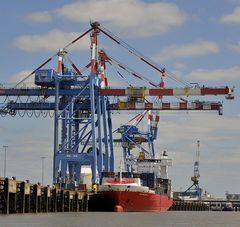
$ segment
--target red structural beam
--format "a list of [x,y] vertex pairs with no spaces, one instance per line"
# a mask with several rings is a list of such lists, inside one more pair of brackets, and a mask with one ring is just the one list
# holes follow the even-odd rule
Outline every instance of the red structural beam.
[[226,95],[231,93],[231,89],[228,88],[230,87],[221,87],[211,88],[207,87],[195,88],[185,87],[187,88],[163,88],[165,89],[159,88],[148,89],[132,87],[125,89],[111,88],[99,89],[99,95],[102,96],[133,96],[138,95],[141,89],[143,90],[141,92],[143,96],[195,96],[214,95]]
[[222,103],[220,102],[179,102],[173,103],[169,102],[159,103],[148,103],[126,102],[121,102],[117,103],[114,103],[110,105],[112,110],[210,110],[216,110],[220,111],[222,108]]

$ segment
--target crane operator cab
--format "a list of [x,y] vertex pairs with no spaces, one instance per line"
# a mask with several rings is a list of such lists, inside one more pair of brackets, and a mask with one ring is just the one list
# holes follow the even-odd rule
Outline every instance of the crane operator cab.
[[55,87],[56,79],[58,77],[60,85],[74,85],[77,80],[77,76],[72,72],[74,71],[69,70],[66,68],[65,67],[64,74],[60,76],[59,77],[58,74],[55,70],[51,69],[42,69],[36,70],[35,75],[35,84],[39,86],[46,87]]

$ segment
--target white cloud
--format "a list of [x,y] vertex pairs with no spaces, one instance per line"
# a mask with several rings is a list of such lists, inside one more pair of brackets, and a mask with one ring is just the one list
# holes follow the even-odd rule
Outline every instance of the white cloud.
[[64,17],[72,21],[79,22],[87,22],[96,20],[102,23],[105,27],[115,28],[119,33],[123,31],[124,35],[143,37],[147,37],[165,33],[172,29],[173,27],[180,26],[185,22],[187,17],[185,13],[176,6],[175,4],[159,2],[153,3],[148,3],[141,0],[92,0],[86,1],[77,1],[71,4],[64,5],[63,7],[56,10],[57,15]]
[[[179,190],[180,186],[184,191],[191,183],[190,177],[193,175],[193,166],[195,158],[196,146],[196,141],[200,139],[200,163],[201,187],[206,187],[210,192],[214,192],[220,195],[224,193],[225,175],[220,175],[223,173],[229,175],[231,181],[237,177],[233,174],[240,169],[237,162],[239,155],[239,147],[238,138],[240,138],[240,133],[239,129],[240,125],[240,120],[239,116],[228,117],[224,115],[219,117],[216,113],[208,113],[200,111],[198,113],[180,114],[178,112],[170,113],[160,112],[159,132],[155,145],[155,151],[158,154],[165,149],[173,160],[173,165],[170,169],[170,176],[172,180],[174,190]],[[113,123],[116,127],[125,122],[133,117],[133,113],[126,114],[122,113],[113,115]],[[146,130],[146,120],[145,118],[139,126],[142,131]],[[122,155],[122,151],[120,147],[115,148],[117,161],[117,157]],[[218,181],[220,187],[216,187],[216,182],[212,180],[217,176],[219,177]],[[227,189],[231,190],[234,186]],[[116,161],[117,165],[120,162]]]
[[[9,77],[8,82],[8,83],[16,85],[14,84],[16,84],[28,76],[32,71],[28,70],[24,70],[24,71],[19,72]],[[32,75],[32,76],[27,79],[27,80],[23,82],[22,86],[26,85],[27,86],[33,86],[34,84],[34,75]]]
[[229,49],[234,51],[235,52],[240,53],[240,42],[236,43],[233,43],[228,45]]
[[49,12],[45,11],[41,12],[39,12],[31,13],[26,16],[26,19],[30,22],[43,23],[47,23],[51,21],[52,20],[52,16]]
[[129,85],[123,82],[126,82],[122,80],[119,78],[114,77],[116,78],[114,78],[109,76],[108,78],[107,76],[108,82],[108,86],[113,87],[122,87],[126,86],[125,87]]
[[231,14],[228,14],[224,16],[219,20],[223,23],[238,23],[236,24],[240,23],[240,6],[239,6],[235,8]]
[[[166,147],[167,150],[174,151],[181,153],[185,153],[192,156],[193,155],[192,151],[195,150],[196,145],[195,144],[196,140],[201,140],[201,146],[203,150],[214,150],[219,149],[218,153],[221,153],[228,149],[228,147],[232,147],[232,151],[228,151],[230,156],[240,144],[236,144],[240,135],[239,129],[240,125],[240,117],[234,117],[218,116],[217,113],[205,113],[201,111],[197,113],[187,114],[184,116],[178,116],[178,120],[170,121],[166,115],[161,116],[162,122],[159,123],[159,130],[161,147]],[[174,161],[177,163],[183,163],[188,161],[185,156],[180,156]],[[221,159],[224,160],[224,157]]]
[[[174,190],[178,190],[182,186],[184,191],[191,183],[190,177],[193,175],[193,165],[195,157],[196,147],[196,141],[200,139],[200,165],[201,187],[206,187],[210,192],[214,192],[218,194],[223,194],[225,190],[224,187],[226,175],[221,174],[229,174],[229,181],[234,181],[234,173],[239,170],[237,161],[239,157],[239,143],[240,133],[239,129],[240,125],[240,120],[239,116],[232,117],[222,116],[218,116],[213,113],[203,113],[199,112],[194,114],[178,115],[176,113],[176,119],[166,114],[162,114],[159,126],[160,139],[155,142],[162,144],[161,145],[159,150],[164,147],[173,159],[173,165],[171,169]],[[217,175],[220,178],[216,181],[213,181]],[[231,186],[228,190],[232,190],[236,185]],[[217,181],[221,189],[215,185]]]
[[[240,127],[240,116],[218,116],[217,111],[208,112],[198,111],[197,113],[193,111],[189,111],[189,113],[181,114],[175,111],[175,112],[171,114],[162,112],[160,113],[161,117],[158,127],[159,129],[158,138],[156,142],[156,146],[165,147],[167,150],[172,147],[173,150],[175,150],[175,144],[178,148],[179,152],[185,152],[185,148],[179,145],[183,143],[187,145],[189,140],[193,149],[195,146],[195,141],[198,139],[202,140],[206,143],[211,142],[222,141],[222,145],[228,145],[235,141],[240,135],[239,127]],[[116,126],[112,128],[114,128],[126,122],[133,117],[136,113],[131,112],[129,113],[121,113],[121,118],[117,113],[113,115],[113,124]],[[142,131],[146,131],[147,127],[146,118],[140,126]]]
[[198,69],[189,73],[187,76],[189,79],[200,80],[216,81],[223,80],[228,81],[226,80],[233,79],[239,79],[240,77],[240,66],[235,66],[235,67],[224,69],[206,70],[208,69]]
[[172,45],[165,48],[160,51],[160,53],[159,53],[153,57],[156,61],[161,61],[170,59],[183,58],[191,57],[196,56],[202,56],[214,53],[218,53],[219,52],[219,48],[217,44],[215,42],[211,41],[196,41],[192,43],[190,43],[179,45]]
[[228,2],[235,4],[240,4],[240,0],[225,0]]
[[179,62],[176,62],[174,65],[175,68],[178,69],[186,69],[187,67],[187,65],[183,63]]
[[[2,135],[2,140],[5,144],[9,145],[8,150],[8,161],[7,176],[9,177],[16,176],[20,180],[24,180],[29,179],[33,183],[38,183],[41,179],[41,156],[48,157],[45,161],[45,184],[51,184],[52,180],[52,169],[53,143],[52,145],[53,137],[52,129],[53,127],[53,119],[45,118],[41,117],[37,119],[34,117],[30,118],[26,116],[22,118],[17,115],[14,117],[6,116],[3,121],[2,117],[0,131]],[[15,102],[16,98],[9,98]],[[2,151],[0,155],[2,158]],[[25,100],[21,98],[22,101]],[[11,138],[8,136],[11,135]]]
[[[14,46],[27,52],[52,51],[56,51],[68,44],[68,43],[72,41],[80,35],[80,33],[72,32],[65,32],[61,30],[55,29],[54,29],[45,34],[41,35],[40,34],[34,35],[24,35],[17,38],[14,43]],[[78,45],[74,45],[74,50],[83,50],[88,49],[90,44],[89,37],[85,36],[78,43]]]
[[178,78],[183,78],[184,75],[183,72],[177,69],[178,70],[171,70],[172,75],[173,75]]

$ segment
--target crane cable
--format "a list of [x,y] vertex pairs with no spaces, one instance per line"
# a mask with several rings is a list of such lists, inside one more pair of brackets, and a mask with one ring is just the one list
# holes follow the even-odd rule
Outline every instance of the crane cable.
[[[134,48],[122,40],[117,36],[104,27],[103,26],[99,26],[99,30],[115,42],[120,45],[124,48],[128,50],[129,53],[139,58],[139,59],[147,64],[157,71],[161,73],[163,73],[164,70],[158,66],[159,65],[154,62],[149,58],[145,56]],[[176,82],[180,84],[185,86],[190,87],[191,85],[185,81],[179,78],[177,78],[177,76],[172,73],[168,71],[166,71],[166,76],[167,76]]]
[[[133,124],[132,122],[132,125],[136,124],[136,126],[140,123],[145,116],[147,112],[146,110],[144,111],[143,112],[138,114],[132,118],[127,122],[123,125],[125,125],[133,121],[134,120],[135,120]],[[115,129],[112,133],[118,132],[116,131],[120,128]]]
[[141,75],[132,69],[128,66],[124,64],[120,63],[120,61],[115,58],[114,58],[111,56],[107,55],[109,59],[113,63],[117,66],[124,70],[136,78],[139,78],[137,79],[142,80],[150,84],[151,86],[158,87],[158,85],[157,85],[153,82],[147,78]]
[[84,78],[87,77],[82,74],[91,66],[91,62],[87,64],[87,65],[80,69],[77,67],[69,57],[70,56],[66,56],[67,59],[70,63],[73,68],[81,78]]
[[[59,52],[57,52],[49,58],[38,67],[29,74],[26,77],[16,84],[14,88],[15,88],[26,80],[31,76],[38,70],[44,66],[49,62],[55,57],[57,56]],[[92,28],[89,29],[85,32],[76,38],[65,46],[64,45],[63,49],[66,49],[79,40],[91,31],[94,29]]]
[[110,61],[108,62],[111,67],[112,65],[112,67],[115,71],[124,81],[127,85],[131,87],[132,85],[131,84],[123,74],[119,72],[121,71],[117,70],[116,66],[114,65],[113,65]]
[[[128,66],[122,63],[118,60],[117,59],[112,57],[113,56],[109,56],[105,51],[105,53],[109,60],[109,62],[110,66],[112,62],[114,64],[118,67],[130,74],[136,78],[140,80],[142,80],[148,83],[152,86],[156,88],[157,88],[160,86],[158,85],[142,75],[141,75],[135,71],[133,70]],[[174,96],[175,98],[185,102],[187,102],[189,101],[181,97]],[[118,70],[117,72],[123,79],[123,76],[126,80],[126,76],[125,78]]]

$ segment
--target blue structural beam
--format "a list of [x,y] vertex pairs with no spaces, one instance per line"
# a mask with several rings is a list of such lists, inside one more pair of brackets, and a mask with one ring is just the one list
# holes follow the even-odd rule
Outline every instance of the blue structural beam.
[[[71,186],[81,182],[80,175],[82,165],[90,165],[92,169],[92,183],[98,183],[103,167],[103,150],[102,141],[104,141],[102,133],[104,130],[101,123],[106,116],[103,115],[103,108],[106,113],[105,106],[101,103],[102,97],[97,94],[96,90],[98,87],[96,73],[91,73],[89,83],[76,94],[68,95],[62,95],[59,100],[57,120],[61,129],[61,144],[59,144],[56,154],[55,165],[55,177],[54,182]],[[111,113],[109,112],[107,116],[107,124],[103,126],[111,130],[110,133],[112,132],[111,125]],[[50,107],[47,102],[46,104],[41,103],[34,107],[43,109],[44,104],[48,109]],[[110,135],[107,135],[107,139],[108,143],[106,145],[110,147],[110,151],[112,146]],[[111,153],[110,160],[114,162],[113,150]],[[59,91],[59,96],[61,96],[61,88]],[[22,104],[17,107],[22,108]],[[27,107],[28,103],[23,104]],[[73,91],[77,89],[69,89]],[[113,162],[110,166],[114,166]],[[11,106],[12,102],[8,104]],[[87,95],[83,95],[86,93],[87,91]],[[51,105],[53,108],[55,105]]]
[[[99,139],[97,140],[98,146],[97,163],[99,176],[101,179],[101,174],[103,170],[103,164],[102,147],[102,139]],[[102,98],[98,96],[97,99],[97,108],[99,112],[99,114],[97,114],[97,118],[98,136],[100,138],[102,138],[102,131],[101,114],[101,105],[100,98]]]
[[[107,111],[107,115],[108,119],[107,118],[108,125],[109,135],[109,139],[110,155],[110,171],[113,172],[114,170],[114,157],[113,142],[112,129],[112,125],[111,114],[110,110]],[[107,100],[106,104],[108,107],[109,103],[109,100]]]
[[[55,103],[47,103],[45,102],[41,103],[37,102],[25,103],[20,103],[8,102],[4,107],[5,110],[46,110],[50,111],[50,110],[54,111],[55,109]],[[75,103],[73,109],[75,110],[73,111],[80,110],[89,110],[90,108],[90,103]],[[60,103],[59,104],[59,110],[63,110],[66,106],[66,104]]]
[[91,112],[91,120],[92,138],[92,148],[94,160],[92,167],[92,183],[97,183],[97,150],[96,137],[95,120],[96,119],[95,112],[96,108],[95,103],[95,95],[93,90],[94,88],[96,75],[95,73],[91,73],[90,76],[90,91],[93,91],[91,92],[90,93]]
[[[54,110],[55,108],[55,103],[42,103],[36,102],[34,103],[7,103],[5,107],[9,109],[16,110]],[[64,109],[64,105],[59,105],[59,109],[61,110]]]
[[109,171],[109,155],[108,138],[108,132],[107,121],[106,108],[105,108],[106,106],[105,97],[101,97],[102,110],[103,120],[103,135],[104,133],[103,140],[105,149],[105,153],[103,157],[103,165],[104,171]]
[[[27,103],[21,102],[8,102],[5,107],[8,109],[17,110],[54,110],[55,108],[55,103],[49,102],[41,102],[35,101],[37,102],[25,102]],[[198,110],[205,111],[219,111],[221,114],[222,108],[222,103],[218,102],[213,103],[207,102],[196,102],[195,104],[199,107],[194,109],[190,106],[190,107],[175,109],[173,110],[182,111],[194,111]],[[85,101],[87,102],[79,103],[75,102],[74,106],[74,110],[89,110],[90,108],[90,102]],[[111,104],[107,104],[101,100],[101,109],[103,106],[105,110],[105,107],[107,111],[112,110],[116,110],[125,111],[125,109],[121,109]],[[59,104],[59,110],[61,110],[65,108],[66,104],[65,104],[60,101]],[[169,110],[171,108],[162,108],[160,109],[156,107],[151,109],[155,111],[155,109],[163,111]],[[148,110],[149,108],[144,105],[142,105],[142,107],[135,110],[141,111],[139,110]],[[208,106],[208,108],[210,104],[211,105],[211,109],[207,108],[204,108],[204,106]],[[106,115],[105,111],[103,110],[102,110],[104,115]],[[153,136],[156,137],[156,135],[157,131],[156,131]],[[101,99],[103,98],[102,96]]]
[[[40,88],[32,89],[16,89],[13,88],[9,89],[0,89],[0,96],[47,96],[45,97],[55,96],[56,90],[54,89],[44,89]],[[82,88],[73,88],[69,89],[59,89],[59,96],[76,96],[81,92],[82,92],[81,94],[82,96],[86,96],[90,94],[90,90],[88,89],[83,90]],[[98,89],[95,89],[95,93],[98,93],[97,90]]]

